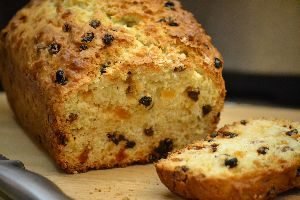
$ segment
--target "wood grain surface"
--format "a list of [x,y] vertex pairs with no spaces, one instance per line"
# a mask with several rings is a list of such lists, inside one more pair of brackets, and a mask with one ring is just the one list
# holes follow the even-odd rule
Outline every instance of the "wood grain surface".
[[[26,168],[33,171],[41,174],[56,183],[63,191],[74,199],[85,200],[111,199],[122,200],[158,200],[181,199],[170,192],[161,184],[152,164],[104,170],[92,171],[82,174],[68,175],[57,169],[52,160],[44,150],[28,137],[14,120],[14,116],[7,103],[5,95],[0,93],[0,152],[11,159],[21,160],[25,164]],[[262,117],[283,118],[298,121],[300,121],[300,110],[268,107],[231,103],[226,103],[224,111],[221,116],[220,127],[225,123],[229,123],[238,120],[257,117]],[[282,195],[277,199],[286,200],[300,200],[300,190],[293,190]]]

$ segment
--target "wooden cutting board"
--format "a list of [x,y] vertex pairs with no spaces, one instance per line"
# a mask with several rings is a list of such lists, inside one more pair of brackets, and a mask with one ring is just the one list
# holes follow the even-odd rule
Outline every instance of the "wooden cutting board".
[[[11,159],[21,160],[25,164],[26,168],[33,171],[41,174],[54,182],[67,194],[75,199],[83,200],[88,199],[95,200],[99,199],[134,200],[156,200],[181,199],[170,192],[160,182],[153,165],[135,166],[124,168],[91,171],[87,173],[71,175],[65,174],[56,168],[51,158],[33,141],[27,136],[14,120],[14,117],[7,103],[5,95],[0,93],[0,153]],[[224,110],[221,116],[220,127],[225,123],[229,123],[233,121],[254,117],[263,117],[284,118],[297,121],[300,121],[300,110],[258,106],[230,103],[226,103]],[[293,200],[300,199],[300,190],[293,190],[281,196],[279,199]]]

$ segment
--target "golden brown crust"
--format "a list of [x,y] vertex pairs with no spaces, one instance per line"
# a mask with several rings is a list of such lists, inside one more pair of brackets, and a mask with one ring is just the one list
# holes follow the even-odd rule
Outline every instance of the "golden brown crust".
[[[115,0],[95,1],[67,0],[63,1],[55,0],[32,0],[27,6],[17,13],[6,28],[1,32],[0,55],[4,62],[0,67],[0,75],[10,103],[21,125],[31,134],[39,138],[61,167],[68,172],[85,171],[91,168],[99,168],[112,167],[117,165],[82,164],[78,158],[66,158],[64,152],[67,141],[73,138],[69,122],[64,117],[64,102],[94,81],[103,78],[99,72],[100,66],[108,62],[112,65],[109,73],[104,77],[113,81],[123,77],[129,72],[159,73],[176,67],[167,63],[168,57],[176,63],[182,62],[176,56],[180,53],[185,55],[186,59],[182,63],[186,68],[200,72],[213,81],[218,89],[219,96],[215,104],[214,112],[222,111],[225,95],[225,88],[222,76],[223,62],[222,57],[211,43],[211,39],[190,13],[182,9],[180,3],[174,0],[174,7],[165,7],[165,0]],[[56,72],[62,69],[67,79],[67,84],[58,84],[56,78]],[[218,122],[218,113],[210,120],[211,125],[208,131],[214,131]],[[148,157],[142,156],[137,158],[135,162],[148,162]],[[114,37],[113,41],[104,42],[106,34]],[[91,20],[100,20],[101,25],[91,25]],[[215,66],[215,57],[220,60],[220,66]],[[120,166],[131,164],[124,161]]]
[[176,179],[178,176],[178,172],[172,171],[158,165],[155,166],[160,179],[168,188],[172,192],[188,199],[222,200],[235,200],[270,199],[274,199],[276,195],[280,193],[296,187],[300,188],[299,181],[300,178],[296,178],[297,165],[276,171],[267,171],[256,172],[253,174],[249,174],[239,177],[235,177],[228,179],[221,179],[223,178],[215,179],[205,178],[204,176],[191,174],[187,173],[183,175],[187,178],[180,180]]
[[[49,100],[57,101],[57,97],[61,97],[88,81],[98,76],[98,68],[94,65],[107,62],[108,56],[112,60],[119,56],[118,54],[120,47],[125,48],[132,48],[134,38],[125,30],[119,27],[115,27],[111,22],[103,22],[99,28],[95,29],[88,24],[84,24],[77,19],[81,16],[69,10],[61,1],[48,1],[44,2],[33,0],[30,5],[19,12],[2,32],[3,48],[13,54],[12,57],[18,57],[17,61],[26,64],[19,68],[32,79],[39,83],[39,87],[46,92],[47,95],[53,97]],[[199,64],[199,70],[205,70],[214,80],[221,90],[224,97],[225,91],[222,75],[222,67],[218,69],[214,65],[214,58],[218,58],[222,60],[221,56],[211,43],[211,39],[190,13],[181,9],[180,3],[175,1],[175,10],[164,8],[165,0],[153,1],[149,0],[137,1],[132,0],[128,1],[112,0],[114,1],[103,1],[103,6],[112,7],[104,11],[106,15],[115,14],[114,17],[121,20],[132,12],[133,17],[137,15],[144,22],[137,25],[150,40],[147,42],[152,42],[159,47],[170,46],[174,45],[182,47],[182,51],[186,51],[192,58],[185,62],[193,62]],[[68,84],[63,87],[53,84],[56,70],[63,67],[68,75]],[[153,64],[153,57],[148,61],[136,54],[136,58],[131,58],[131,64],[126,60],[121,67],[121,71],[127,71],[128,66],[137,65]],[[86,44],[91,47],[86,51],[80,51],[80,46],[83,33],[93,32],[96,41]],[[106,32],[112,34],[115,39],[113,44],[109,48],[102,44],[101,39]],[[60,50],[57,54],[49,55],[47,48],[54,42],[61,45]],[[172,26],[168,25],[169,21],[157,22],[170,16],[179,26]],[[56,13],[47,13],[47,7],[49,3],[55,4]],[[65,24],[69,24],[71,28],[70,32],[63,32],[63,28]],[[32,15],[31,11],[41,12],[45,10],[45,15]],[[103,18],[103,14],[95,13],[93,18],[98,19]],[[36,26],[35,30],[30,30],[29,26]],[[187,68],[191,65],[187,63]],[[95,43],[99,44],[97,48]]]

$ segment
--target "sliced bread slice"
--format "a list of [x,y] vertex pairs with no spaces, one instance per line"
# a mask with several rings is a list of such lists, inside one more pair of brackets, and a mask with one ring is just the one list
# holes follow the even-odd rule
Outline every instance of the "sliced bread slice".
[[271,199],[279,193],[295,187],[300,188],[300,123],[281,120],[254,119],[252,120],[244,120],[225,126],[218,131],[209,135],[205,140],[199,141],[171,154],[165,159],[160,160],[156,165],[157,172],[162,182],[173,192],[186,198],[206,200],[208,199],[219,200],[250,199]]

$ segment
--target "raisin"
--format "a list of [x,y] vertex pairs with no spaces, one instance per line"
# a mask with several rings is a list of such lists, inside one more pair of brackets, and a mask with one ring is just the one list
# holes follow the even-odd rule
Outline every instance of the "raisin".
[[126,90],[127,91],[125,91],[127,95],[131,94],[132,92],[132,87],[129,85]]
[[154,132],[153,128],[151,127],[147,129],[144,129],[144,134],[147,136],[153,136]]
[[115,132],[109,132],[111,133],[107,133],[107,135],[106,135],[109,141],[111,141],[116,145],[117,145],[122,141],[126,141],[126,143],[125,147],[128,148],[132,148],[137,144],[133,141],[131,141],[127,139],[126,138],[123,134],[118,134]]
[[186,166],[181,166],[181,170],[184,172],[186,172],[190,169]]
[[175,4],[173,4],[175,3],[171,1],[167,1],[164,5],[166,7],[172,9],[174,9]]
[[216,68],[218,69],[222,67],[222,65],[223,65],[221,60],[219,58],[215,58],[215,59],[214,63]]
[[168,18],[162,18],[159,20],[157,21],[159,22],[163,22],[169,25],[170,26],[179,26],[179,24],[178,23],[174,21],[175,20],[170,17],[166,17]]
[[106,45],[111,45],[114,40],[114,36],[109,34],[105,34],[103,38],[102,39],[103,43]]
[[83,36],[81,41],[85,43],[87,43],[92,42],[92,41],[94,38],[95,37],[93,32],[89,32],[87,33]]
[[246,120],[242,120],[239,122],[243,125],[246,125],[248,122]]
[[162,18],[157,21],[159,22],[167,22],[166,18]]
[[287,132],[286,131],[286,135],[291,136],[298,134],[298,130],[296,129],[292,129],[294,130],[291,130]]
[[105,73],[107,73],[106,68],[110,67],[106,64],[102,64],[100,70],[101,75]]
[[173,27],[178,26],[180,25],[176,22],[172,21],[171,21],[167,24],[170,26],[175,26]]
[[166,138],[165,140],[160,141],[159,146],[154,150],[158,155],[159,153],[159,157],[161,158],[163,158],[167,157],[168,153],[169,152],[173,150],[173,142],[170,138]]
[[55,42],[51,44],[48,46],[48,51],[51,55],[59,53],[60,49],[61,49],[61,45]]
[[85,44],[81,44],[79,48],[81,52],[82,51],[89,49],[87,48],[89,47]]
[[98,20],[94,20],[90,21],[89,25],[95,29],[98,28],[101,24],[102,23]]
[[237,166],[238,162],[238,159],[236,158],[232,158],[228,159],[225,159],[225,163],[224,161],[225,166],[229,166],[229,168],[233,168]]
[[67,78],[66,78],[63,70],[58,70],[56,73],[56,78],[55,83],[62,85],[66,85],[67,83]]
[[262,146],[263,147],[259,147],[257,150],[258,154],[260,154],[265,155],[269,149],[270,148],[266,147]]
[[216,132],[214,132],[209,135],[211,136],[209,137],[214,138],[218,136],[218,133]]
[[173,150],[173,141],[171,139],[167,138],[165,140],[161,140],[159,143],[158,148],[157,146],[149,156],[147,161],[154,162],[160,159],[161,158],[166,158],[169,152]]
[[72,29],[71,25],[67,23],[65,23],[62,28],[63,32],[70,32]]
[[145,106],[146,107],[150,106],[152,102],[152,98],[148,96],[146,96],[142,97],[139,101],[139,103]]
[[56,134],[54,135],[56,135],[58,144],[65,146],[67,145],[68,139],[66,135],[65,134],[65,133],[58,131],[54,133]]
[[211,145],[212,151],[212,152],[216,152],[217,151],[217,147],[220,145],[215,143]]
[[78,119],[78,115],[73,113],[70,113],[67,120],[68,122],[72,122]]
[[189,98],[194,101],[197,102],[199,99],[200,91],[196,89],[188,89],[187,93]]
[[211,112],[212,111],[212,107],[209,105],[204,105],[202,108],[202,112],[203,116],[205,116]]
[[296,177],[300,177],[300,168],[298,168],[296,172]]
[[187,69],[183,66],[179,66],[174,68],[174,72],[181,72]]
[[126,144],[125,148],[132,148],[137,144],[133,141],[127,141]]
[[118,140],[121,141],[122,141],[126,140],[125,136],[121,134],[118,136]]
[[119,140],[118,135],[117,137],[116,133],[107,133],[107,138],[115,144],[118,145],[120,141]]
[[232,138],[233,138],[237,136],[238,136],[238,134],[230,132],[223,132],[221,133],[223,137]]

